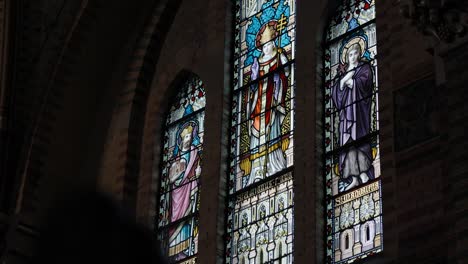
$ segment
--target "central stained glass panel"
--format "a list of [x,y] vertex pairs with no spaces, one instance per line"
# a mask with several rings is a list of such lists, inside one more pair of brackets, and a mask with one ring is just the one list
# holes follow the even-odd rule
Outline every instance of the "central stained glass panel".
[[227,244],[226,263],[292,263],[293,241],[293,189],[292,191],[294,156],[293,150],[294,144],[295,55],[295,0],[268,1],[264,0],[235,0],[236,16],[232,95],[232,114],[230,124],[231,130],[228,211]]

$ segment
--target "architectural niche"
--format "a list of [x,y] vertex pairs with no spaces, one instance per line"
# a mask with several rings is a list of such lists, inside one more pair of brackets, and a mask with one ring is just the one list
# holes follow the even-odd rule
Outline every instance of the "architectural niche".
[[423,79],[394,92],[394,104],[395,150],[400,151],[438,136],[439,127],[437,111],[439,106],[438,91],[434,80],[432,79]]

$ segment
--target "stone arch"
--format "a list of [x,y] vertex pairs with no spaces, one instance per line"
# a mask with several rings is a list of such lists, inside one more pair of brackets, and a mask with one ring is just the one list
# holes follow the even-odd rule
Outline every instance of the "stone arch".
[[201,185],[204,190],[212,190],[201,193],[199,228],[206,231],[200,232],[199,241],[218,241],[218,243],[199,243],[199,261],[203,263],[213,263],[222,256],[220,248],[223,244],[222,239],[213,227],[222,227],[221,223],[224,219],[222,194],[224,190],[220,176],[223,164],[222,158],[226,143],[221,141],[222,134],[225,102],[225,66],[226,62],[225,31],[228,22],[225,13],[229,6],[229,1],[219,1],[213,0],[207,1],[197,0],[195,1],[180,1],[180,5],[177,10],[173,10],[174,20],[170,25],[170,29],[158,52],[159,56],[157,61],[149,61],[154,67],[145,71],[145,76],[150,77],[148,88],[143,95],[147,98],[138,105],[141,115],[135,115],[135,119],[140,118],[141,136],[137,138],[142,141],[133,147],[138,157],[133,165],[139,169],[133,175],[137,178],[134,182],[130,181],[124,185],[133,186],[136,202],[136,215],[139,221],[149,226],[154,226],[154,215],[156,206],[155,197],[158,179],[159,156],[163,117],[166,110],[167,98],[170,94],[171,83],[184,71],[196,72],[205,85],[206,97],[206,104],[204,154],[203,172],[201,178]]
[[[128,62],[123,86],[117,100],[108,134],[108,139],[100,173],[100,186],[113,186],[112,189],[104,188],[109,192],[118,197],[127,208],[131,208],[136,215],[138,210],[137,200],[140,176],[140,166],[143,131],[144,131],[146,107],[150,92],[150,87],[154,77],[153,72],[156,67],[165,39],[181,1],[161,1],[154,6],[134,45],[130,48],[133,54]],[[138,219],[148,226],[148,220]],[[117,152],[119,157],[114,156]]]
[[[100,160],[108,124],[105,120],[109,120],[120,90],[122,76],[130,56],[128,47],[132,46],[153,4],[151,0],[143,1],[137,6],[128,1],[124,2],[86,1],[64,1],[62,6],[57,9],[57,20],[43,27],[50,33],[45,37],[34,35],[37,30],[34,20],[41,21],[40,16],[51,12],[55,7],[38,1],[29,6],[20,1],[16,2],[19,14],[25,14],[18,21],[18,38],[21,43],[15,43],[20,47],[17,51],[18,61],[13,69],[21,74],[12,80],[14,92],[15,117],[21,125],[21,132],[11,139],[11,144],[20,150],[13,158],[18,161],[12,170],[17,178],[17,189],[14,208],[8,233],[2,261],[21,256],[26,258],[33,255],[31,246],[41,229],[47,210],[60,196],[84,189],[95,190]],[[28,44],[28,40],[44,40],[38,45],[34,42]],[[123,17],[134,23],[129,23]]]

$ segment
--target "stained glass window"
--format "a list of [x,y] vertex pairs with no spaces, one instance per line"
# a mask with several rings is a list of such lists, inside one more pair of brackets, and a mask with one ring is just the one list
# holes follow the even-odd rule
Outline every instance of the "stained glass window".
[[292,263],[293,239],[293,197],[292,182],[294,117],[295,59],[295,0],[235,0],[236,13],[234,63],[233,68],[230,164],[226,263]]
[[200,186],[199,180],[202,170],[204,123],[205,111],[205,92],[203,82],[197,77],[192,75],[183,84],[172,104],[166,119],[166,127],[164,135],[164,139],[159,198],[158,234],[164,251],[171,263],[192,263],[196,261],[198,245],[198,217]]
[[327,241],[327,263],[350,263],[381,251],[383,249],[381,181],[379,139],[377,53],[377,45],[375,19],[375,0],[344,0],[330,23],[326,37],[325,64],[325,158]]

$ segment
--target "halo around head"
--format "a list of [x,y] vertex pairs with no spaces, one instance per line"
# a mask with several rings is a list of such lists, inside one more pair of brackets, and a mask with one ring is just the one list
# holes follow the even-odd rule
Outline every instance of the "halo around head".
[[361,53],[360,56],[362,57],[364,54],[367,48],[367,43],[363,36],[357,36],[350,39],[350,40],[343,45],[341,55],[341,63],[344,64],[345,64],[346,60],[346,57],[351,46],[352,46],[355,44],[359,44],[361,49]]
[[180,146],[182,142],[181,136],[182,136],[183,131],[187,131],[189,132],[188,133],[192,134],[192,139],[198,132],[198,125],[196,121],[192,120],[185,123],[181,126],[179,128],[176,135],[177,145]]
[[257,34],[255,44],[257,49],[261,49],[261,46],[266,43],[270,41],[275,39],[278,35],[276,28],[278,22],[275,20],[271,20],[263,25],[259,30]]

